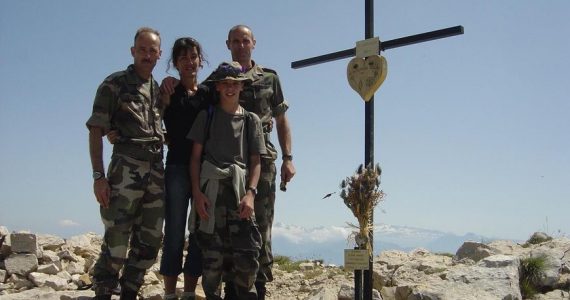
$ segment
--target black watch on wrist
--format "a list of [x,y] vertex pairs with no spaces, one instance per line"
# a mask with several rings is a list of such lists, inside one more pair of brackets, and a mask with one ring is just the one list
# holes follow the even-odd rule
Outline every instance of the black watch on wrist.
[[103,172],[97,171],[93,171],[93,174],[92,175],[94,180],[98,180],[105,177],[105,174]]
[[257,194],[257,189],[255,187],[249,186],[247,187],[246,188],[246,192],[251,190],[254,196],[258,195]]
[[288,160],[292,161],[293,160],[293,156],[290,154],[285,154],[282,156],[282,160]]

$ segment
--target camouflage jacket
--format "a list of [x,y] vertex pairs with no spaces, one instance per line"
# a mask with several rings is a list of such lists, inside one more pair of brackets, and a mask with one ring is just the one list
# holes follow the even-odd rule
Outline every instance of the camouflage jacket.
[[254,63],[254,67],[245,74],[253,80],[251,85],[246,86],[240,95],[240,105],[249,111],[257,114],[261,120],[265,137],[267,153],[262,155],[263,159],[277,160],[277,151],[270,139],[270,133],[272,126],[270,126],[271,119],[286,112],[289,106],[283,95],[279,78],[275,71],[261,66]]
[[163,112],[159,97],[160,93],[158,84],[153,78],[148,82],[144,82],[136,73],[134,69],[134,65],[130,65],[126,70],[117,72],[112,74],[105,79],[98,88],[94,102],[92,114],[86,124],[88,128],[93,126],[102,128],[105,134],[112,130],[118,130],[121,137],[138,140],[156,142],[161,144],[164,140],[164,133],[161,125]]

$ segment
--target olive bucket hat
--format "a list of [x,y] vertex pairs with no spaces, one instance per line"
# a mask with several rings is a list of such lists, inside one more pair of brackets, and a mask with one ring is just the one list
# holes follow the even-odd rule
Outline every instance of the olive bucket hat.
[[219,65],[209,77],[207,81],[214,82],[225,80],[244,81],[244,83],[250,83],[251,79],[246,76],[242,70],[242,66],[237,62],[233,61],[234,62],[224,62]]

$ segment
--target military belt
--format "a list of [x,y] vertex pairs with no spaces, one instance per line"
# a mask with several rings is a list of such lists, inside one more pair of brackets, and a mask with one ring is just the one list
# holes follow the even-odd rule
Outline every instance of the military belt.
[[147,144],[125,143],[114,144],[113,153],[121,154],[140,160],[146,160],[162,159],[163,155],[162,144],[154,143],[156,144]]

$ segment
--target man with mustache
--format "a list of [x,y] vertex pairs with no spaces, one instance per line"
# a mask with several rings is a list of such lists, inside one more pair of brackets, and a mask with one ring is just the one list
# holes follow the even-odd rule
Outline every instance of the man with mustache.
[[[93,173],[95,198],[100,205],[100,213],[105,229],[104,238],[99,257],[92,272],[95,294],[95,299],[111,299],[112,291],[121,283],[121,299],[129,300],[136,299],[138,291],[143,283],[146,271],[155,261],[161,244],[164,209],[163,189],[164,183],[163,151],[164,134],[161,126],[162,114],[158,83],[153,79],[152,72],[161,54],[159,31],[144,26],[137,31],[131,51],[134,61],[126,70],[114,73],[105,79],[98,89],[94,102],[92,114],[86,124],[89,130],[89,147]],[[102,138],[112,130],[121,137],[113,144],[113,154],[105,177]]]

